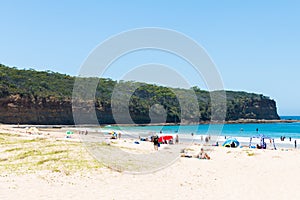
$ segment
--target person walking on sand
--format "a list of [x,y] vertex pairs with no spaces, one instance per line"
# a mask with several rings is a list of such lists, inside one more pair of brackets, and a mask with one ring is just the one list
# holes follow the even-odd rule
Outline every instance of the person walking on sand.
[[157,151],[158,149],[158,137],[156,134],[153,139],[154,149],[155,150]]
[[176,144],[180,143],[179,142],[179,138],[178,134],[176,134],[175,141]]

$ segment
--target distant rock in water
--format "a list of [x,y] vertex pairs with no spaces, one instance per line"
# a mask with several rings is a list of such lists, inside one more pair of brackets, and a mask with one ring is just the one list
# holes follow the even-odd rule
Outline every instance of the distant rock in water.
[[[98,83],[96,90],[95,99],[82,99],[72,100],[73,85],[76,77],[49,71],[45,72],[41,72],[33,70],[19,70],[15,68],[10,68],[0,64],[0,123],[13,124],[53,124],[70,125],[74,124],[73,111],[81,113],[80,119],[75,119],[76,123],[87,124],[95,123],[106,124],[111,124],[115,123],[112,106],[119,115],[118,123],[130,123],[147,124],[153,122],[159,122],[152,119],[153,115],[157,119],[164,119],[168,123],[193,123],[210,121],[211,116],[210,93],[195,87],[188,89],[171,88],[150,84],[133,82],[117,81],[101,78],[99,80],[95,78],[87,78],[84,82],[89,85],[89,81]],[[243,92],[226,91],[226,120],[251,119],[264,119],[268,120],[279,119],[275,101],[263,95]],[[182,120],[180,103],[179,99],[183,99],[188,106],[190,102],[189,96],[192,91],[196,95],[199,106],[196,108],[192,106],[186,108],[184,114],[184,120]],[[117,85],[119,98],[111,99],[114,89]],[[129,97],[129,103],[124,108],[124,101],[123,96]],[[82,86],[82,93],[87,92],[88,86]],[[121,114],[129,112],[131,120],[128,120],[128,116]],[[96,121],[94,116],[90,116],[89,113],[96,113]]]

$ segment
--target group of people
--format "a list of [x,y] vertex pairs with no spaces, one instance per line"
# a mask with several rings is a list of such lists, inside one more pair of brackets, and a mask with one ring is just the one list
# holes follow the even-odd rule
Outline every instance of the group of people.
[[[157,135],[155,135],[151,137],[151,142],[153,142],[154,146],[154,150],[158,150],[158,148],[160,145],[159,140],[159,136]],[[162,141],[163,144],[174,144],[173,141],[174,140],[169,140],[169,142],[166,140]],[[179,142],[179,138],[178,133],[175,137],[175,144],[178,144]]]
[[[286,138],[286,136],[280,136],[280,141],[284,141]],[[297,147],[297,141],[295,138],[294,143],[295,150]],[[292,140],[292,139],[290,136],[289,139],[290,143]]]
[[[201,148],[199,153],[193,157],[200,159],[205,159],[209,160],[211,159],[209,155],[205,152],[203,148]],[[186,153],[184,153],[184,149],[181,155],[181,157],[183,157],[192,158],[193,156]]]
[[[203,148],[201,148],[200,151],[195,157],[201,159],[208,159],[209,161],[210,157],[206,152],[205,152]],[[159,136],[157,135],[151,137],[151,141],[153,142],[154,146],[154,150],[156,150],[157,151],[160,144],[159,143]],[[175,143],[178,144],[179,142],[179,138],[178,133],[175,137]],[[192,156],[185,154],[180,155],[184,157],[189,157],[191,158]]]
[[112,139],[121,139],[121,132],[117,133],[118,132],[113,132],[111,138]]
[[[207,144],[211,139],[211,136],[209,135],[205,137],[204,140]],[[202,134],[200,138],[201,142],[203,142],[203,138]]]
[[[280,141],[284,141],[286,137],[284,136],[280,136]],[[291,137],[289,137],[289,138],[291,142]]]
[[88,131],[86,130],[84,131],[79,131],[79,135],[82,134],[83,135],[87,135],[88,133]]
[[260,143],[262,144],[257,144],[256,147],[258,149],[266,149],[266,143],[264,142]]

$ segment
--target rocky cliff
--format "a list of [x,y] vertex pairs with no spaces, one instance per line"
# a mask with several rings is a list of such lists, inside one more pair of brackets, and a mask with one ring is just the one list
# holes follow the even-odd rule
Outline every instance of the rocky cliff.
[[[181,122],[181,110],[178,98],[184,99],[187,105],[192,105],[190,101],[190,96],[191,92],[195,92],[199,105],[198,116],[195,111],[198,107],[187,106],[184,119],[185,123],[194,122],[192,123],[210,121],[210,93],[195,87],[190,89],[170,88],[151,84],[130,82],[121,81],[117,82],[110,79],[80,78],[48,71],[46,72],[40,72],[33,70],[20,70],[15,68],[11,68],[0,64],[0,123],[13,124],[66,124],[70,125],[75,123],[88,124],[93,124],[97,123],[106,124],[111,124],[115,123],[112,113],[111,105],[112,101],[111,97],[115,87],[118,86],[119,98],[114,98],[114,104],[119,106],[119,113],[129,110],[130,115],[135,123],[148,123],[151,121],[149,115],[161,115],[163,112],[155,105],[161,105],[165,113],[167,122]],[[227,111],[226,120],[251,119],[279,119],[275,101],[262,95],[243,92],[226,91]],[[95,93],[95,99],[86,101],[81,98],[77,101],[75,107],[72,101],[72,93],[75,80],[83,81],[79,93],[85,94],[91,83],[98,83]],[[129,105],[125,106],[122,102],[124,101],[123,97],[130,97]],[[128,116],[125,114],[122,120],[126,123]],[[72,118],[75,112],[80,115],[74,115],[78,118]],[[225,111],[225,106],[219,108]],[[90,117],[89,113],[96,113]],[[180,94],[179,98],[175,93]],[[148,112],[152,109],[151,113]]]
[[280,119],[277,113],[277,109],[275,100],[265,99],[259,99],[254,100],[252,99],[248,99],[243,102],[241,106],[235,106],[232,110],[229,106],[227,109],[227,120],[249,119],[257,119],[274,120]]
[[[13,95],[4,98],[0,98],[0,123],[13,124],[51,124],[70,125],[74,124],[73,113],[72,115],[72,104],[71,100],[60,100],[53,98],[35,98],[21,97],[18,95]],[[227,109],[227,120],[250,119],[264,119],[268,120],[279,119],[276,109],[276,102],[273,100],[263,99],[265,100],[260,100],[245,102],[244,106],[239,107],[235,107],[235,109],[230,110],[230,108]],[[99,123],[104,124],[111,124],[115,123],[110,108],[100,108],[99,105],[95,104],[96,113]],[[94,121],[89,114],[85,116],[83,114],[77,122],[83,124],[89,124]],[[135,116],[136,118],[143,119],[138,122],[140,123],[148,123],[147,116]],[[81,109],[84,109],[93,109],[93,105],[89,105],[82,103],[85,105],[77,110],[79,113]],[[83,113],[89,113],[89,110],[85,110]],[[172,123],[176,121],[168,121]],[[74,108],[76,112],[76,108]]]
[[0,98],[0,123],[13,124],[74,124],[72,113],[71,101],[60,100],[53,98],[36,98],[20,97],[20,95],[12,95],[4,98]]

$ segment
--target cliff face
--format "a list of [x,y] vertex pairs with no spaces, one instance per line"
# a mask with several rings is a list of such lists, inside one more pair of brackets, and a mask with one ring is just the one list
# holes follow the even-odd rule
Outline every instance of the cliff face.
[[258,101],[254,101],[245,105],[245,111],[244,118],[247,119],[268,119],[266,120],[273,119],[280,119],[277,113],[276,102],[273,100],[265,99],[263,99]]
[[[195,123],[199,121],[209,121],[211,117],[211,95],[215,98],[223,98],[224,91],[216,91],[210,92],[202,90],[196,86],[189,89],[173,88],[150,84],[131,81],[115,81],[107,78],[85,77],[75,77],[68,75],[49,71],[43,72],[32,70],[20,70],[15,68],[11,68],[0,64],[0,123],[15,124],[75,124],[98,124],[111,124],[116,123],[112,114],[112,102],[114,110],[118,115],[116,119],[119,123],[143,123],[158,122],[161,118],[161,123],[166,119],[170,123],[174,122]],[[226,120],[251,119],[279,119],[277,112],[275,101],[261,94],[257,94],[238,91],[226,91],[227,111]],[[225,110],[224,105],[220,105],[214,111],[221,113],[219,116],[217,113],[213,120],[224,120],[215,118],[220,117]],[[194,94],[196,94],[199,106],[193,104],[193,98],[189,98]],[[89,99],[90,95],[95,93],[95,99]],[[128,111],[133,121],[129,120]],[[72,100],[72,96],[76,97],[76,101]],[[73,96],[74,88],[77,95]],[[180,100],[185,103],[180,106]],[[182,105],[184,109],[180,109]]]
[[62,101],[55,99],[50,99],[42,98],[38,99],[34,98],[22,98],[18,95],[13,95],[5,98],[0,98],[0,123],[15,124],[73,124],[74,122],[73,120],[71,102],[69,101]]
[[[74,121],[72,109],[72,104],[71,100],[61,100],[54,98],[38,98],[20,97],[20,95],[13,95],[4,98],[0,98],[0,123],[11,124],[30,124],[57,125],[73,125]],[[74,112],[79,112],[80,119],[77,119],[76,123],[83,124],[95,124],[98,122],[89,114],[94,107],[89,103],[83,102],[79,109],[74,108]],[[110,109],[101,110],[98,108],[96,108],[96,114],[100,124],[110,124],[114,123],[114,121]]]
[[268,99],[247,99],[239,106],[235,106],[232,108],[228,107],[227,112],[227,120],[249,119],[262,119],[269,120],[280,119],[280,118],[277,113],[276,103],[274,100]]
[[[0,98],[0,123],[13,124],[51,124],[72,125],[74,122],[72,111],[72,104],[71,100],[61,100],[53,98],[37,98],[21,97],[18,95],[12,95],[8,97]],[[246,100],[241,106],[232,108],[228,107],[227,110],[227,120],[248,119],[279,119],[276,107],[276,103],[274,100],[266,99],[261,99],[259,100]],[[83,113],[78,115],[80,119],[75,119],[76,123],[85,124],[95,124],[97,121],[87,114],[93,109],[94,109],[91,103],[89,104],[82,102],[82,107],[75,109],[76,112]],[[108,107],[103,108],[96,104],[96,113],[99,123],[103,124],[111,124],[115,123],[110,108]],[[147,119],[149,116],[135,116],[141,119]],[[145,120],[145,124],[149,121]]]

